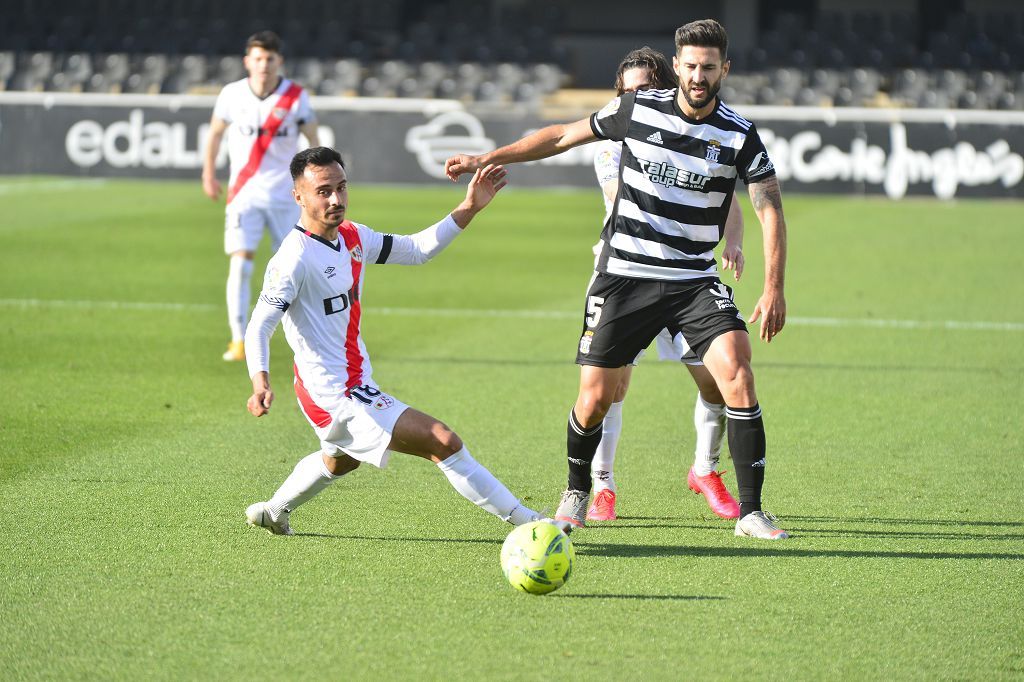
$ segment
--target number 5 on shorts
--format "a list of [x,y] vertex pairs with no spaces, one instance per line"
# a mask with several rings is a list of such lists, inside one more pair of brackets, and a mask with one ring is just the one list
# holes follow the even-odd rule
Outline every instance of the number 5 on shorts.
[[587,299],[587,314],[585,320],[588,327],[595,328],[600,320],[601,314],[601,306],[605,303],[605,298],[596,296],[589,296]]

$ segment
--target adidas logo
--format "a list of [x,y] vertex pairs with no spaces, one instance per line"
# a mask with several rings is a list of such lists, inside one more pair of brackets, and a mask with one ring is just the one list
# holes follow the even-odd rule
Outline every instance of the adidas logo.
[[660,131],[657,131],[652,134],[646,138],[647,141],[655,144],[662,145],[664,144],[661,136]]
[[766,462],[765,458],[761,458],[761,459],[757,461],[752,464],[751,465],[752,468],[765,468],[766,466]]

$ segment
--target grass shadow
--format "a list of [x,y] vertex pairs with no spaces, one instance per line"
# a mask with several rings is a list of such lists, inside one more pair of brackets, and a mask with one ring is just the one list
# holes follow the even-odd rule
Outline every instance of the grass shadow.
[[595,599],[651,600],[680,601],[723,601],[728,599],[726,597],[705,595],[659,595],[637,594],[591,594],[557,593],[549,597],[556,598]]
[[585,556],[620,557],[625,558],[676,557],[763,558],[767,557],[786,558],[860,558],[946,560],[1023,560],[1024,554],[989,552],[949,552],[821,549],[756,547],[703,547],[679,545],[634,545],[603,543],[576,545],[577,554]]
[[503,542],[504,538],[489,539],[479,538],[431,538],[427,537],[379,536],[345,535],[340,534],[305,532],[296,532],[293,537],[305,537],[331,539],[382,542],[406,542],[429,543],[469,543],[499,545]]

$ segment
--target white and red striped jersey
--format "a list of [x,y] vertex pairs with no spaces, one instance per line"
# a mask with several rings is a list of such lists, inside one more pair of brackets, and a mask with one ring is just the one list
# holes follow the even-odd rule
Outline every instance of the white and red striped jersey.
[[339,403],[354,388],[373,384],[371,362],[360,332],[362,312],[361,297],[367,264],[419,265],[426,262],[446,247],[462,231],[449,215],[440,222],[413,235],[383,234],[363,225],[346,221],[340,226],[338,241],[331,242],[297,226],[285,239],[268,264],[263,286],[246,332],[245,345],[250,376],[269,369],[269,341],[279,321],[283,321],[286,337],[294,355],[295,390],[305,414],[314,425],[324,426]]
[[292,158],[298,150],[299,126],[316,120],[306,92],[298,85],[283,77],[277,88],[268,96],[261,99],[251,90],[247,78],[232,82],[222,89],[216,101],[213,115],[229,124],[227,139],[230,169],[228,202],[234,209],[243,210],[250,207],[269,207],[282,204],[294,205],[289,167]]

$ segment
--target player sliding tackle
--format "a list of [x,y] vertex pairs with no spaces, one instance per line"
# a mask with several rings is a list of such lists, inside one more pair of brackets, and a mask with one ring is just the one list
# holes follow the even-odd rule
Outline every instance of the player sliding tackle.
[[714,20],[702,20],[678,28],[673,66],[680,87],[623,94],[594,115],[571,124],[549,126],[511,144],[481,156],[458,155],[446,161],[446,172],[452,180],[490,165],[538,160],[599,139],[623,141],[618,195],[602,234],[602,248],[586,302],[585,327],[578,346],[577,363],[581,365],[580,392],[567,421],[568,483],[555,518],[583,527],[592,484],[591,467],[602,433],[602,424],[630,362],[665,328],[680,335],[712,374],[725,400],[729,446],[734,463],[741,504],[735,534],[774,540],[789,537],[760,506],[766,461],[766,438],[750,364],[751,346],[744,321],[733,302],[732,290],[719,279],[713,250],[721,239],[737,178],[744,179],[762,229],[766,264],[764,289],[750,320],[761,319],[760,336],[767,343],[784,328],[786,309],[783,291],[786,249],[786,228],[775,170],[754,125],[726,106],[716,96],[729,70],[726,30]]
[[288,514],[365,461],[383,469],[391,452],[408,453],[434,462],[460,494],[483,509],[516,526],[542,517],[526,506],[470,454],[458,435],[437,419],[412,408],[380,389],[373,381],[369,356],[360,334],[361,300],[366,264],[423,265],[450,244],[506,183],[506,170],[498,164],[477,169],[462,202],[441,222],[410,236],[384,234],[345,219],[348,202],[347,178],[341,157],[333,148],[317,147],[296,154],[290,165],[295,200],[301,209],[300,223],[286,238],[268,264],[264,285],[246,332],[245,349],[253,390],[246,407],[257,418],[266,415],[276,399],[269,378],[269,341],[277,325],[283,320],[287,340],[294,352],[294,387],[302,410],[321,443],[321,449],[303,458],[269,501],[255,503],[246,510],[247,522],[276,534],[292,535]]

